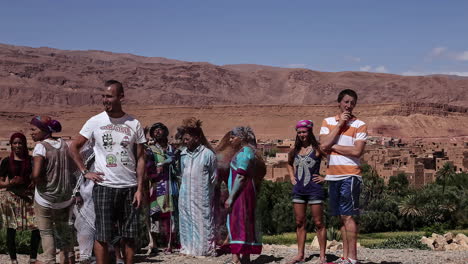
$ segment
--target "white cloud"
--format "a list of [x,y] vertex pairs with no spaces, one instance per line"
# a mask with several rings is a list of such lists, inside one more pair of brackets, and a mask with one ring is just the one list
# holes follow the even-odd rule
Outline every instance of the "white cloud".
[[284,65],[284,67],[291,68],[305,68],[309,65],[305,64],[286,64],[288,65]]
[[430,56],[434,57],[441,56],[446,50],[447,52],[447,48],[445,47],[436,47],[432,49],[430,53]]
[[401,74],[401,75],[408,76],[420,76],[429,75],[430,73],[419,72],[413,71],[407,71],[402,73]]
[[383,73],[387,73],[389,72],[387,68],[383,65],[378,66],[374,67],[373,67],[369,65],[364,65],[366,66],[362,66],[358,69],[361,71],[372,72]]
[[432,49],[428,55],[427,59],[430,61],[434,58],[438,57],[443,58],[454,60],[463,61],[468,61],[468,51],[464,51],[460,52],[454,51],[449,50],[447,47],[441,47],[443,46],[439,47],[436,47]]
[[363,66],[358,69],[361,71],[367,71],[368,72],[372,70],[372,67],[369,65],[365,65],[367,66]]
[[457,60],[464,61],[468,61],[468,51],[465,51],[457,54],[455,54],[454,58]]
[[464,76],[464,77],[468,76],[468,72],[451,71],[439,72],[423,72],[411,71],[407,71],[400,74],[407,76],[419,76],[432,75],[436,74],[451,75]]
[[382,65],[377,67],[373,70],[376,72],[381,73],[388,73],[388,71],[386,67]]
[[345,56],[345,60],[353,62],[360,62],[361,60],[361,58],[360,57],[350,56]]

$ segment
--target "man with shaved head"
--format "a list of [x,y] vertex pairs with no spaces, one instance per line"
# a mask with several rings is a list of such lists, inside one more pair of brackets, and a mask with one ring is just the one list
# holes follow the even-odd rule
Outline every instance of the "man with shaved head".
[[[94,248],[97,264],[109,264],[108,244],[117,236],[121,237],[125,247],[124,251],[125,263],[132,263],[135,252],[135,241],[138,229],[138,210],[142,202],[143,188],[143,178],[145,170],[145,159],[143,145],[146,141],[143,130],[139,121],[124,112],[122,108],[122,100],[124,96],[124,89],[122,83],[114,80],[110,80],[105,83],[105,88],[102,94],[102,101],[105,111],[90,118],[84,125],[79,133],[75,138],[71,146],[71,154],[73,159],[84,177],[96,183],[93,190],[93,199],[96,216],[95,224],[96,232]],[[87,171],[79,152],[81,148],[88,140],[94,143],[95,163],[95,171]],[[119,228],[118,235],[115,231],[116,223]]]

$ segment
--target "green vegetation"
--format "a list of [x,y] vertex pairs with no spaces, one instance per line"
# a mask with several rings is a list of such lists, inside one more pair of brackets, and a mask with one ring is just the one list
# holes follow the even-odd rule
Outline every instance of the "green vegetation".
[[[390,177],[388,186],[369,165],[363,165],[363,183],[360,201],[363,212],[359,218],[360,228],[359,242],[362,246],[369,247],[401,248],[402,247],[421,248],[417,241],[424,235],[429,236],[433,233],[444,233],[450,229],[453,234],[462,233],[468,236],[468,172],[456,173],[451,165],[447,163],[437,173],[437,178],[436,182],[418,189],[411,187],[405,174]],[[257,203],[257,217],[259,226],[263,234],[263,242],[269,244],[277,244],[290,245],[296,243],[295,226],[295,221],[291,197],[292,186],[290,182],[277,182],[263,181]],[[326,236],[330,239],[340,240],[339,219],[327,215],[327,201],[324,205],[324,219],[328,230]],[[17,247],[18,253],[27,254],[29,250],[30,231],[18,231],[17,236]],[[310,210],[307,210],[307,227],[308,233],[307,243],[311,242],[315,236],[314,227]],[[6,235],[4,229],[0,234],[0,253],[6,253]],[[327,192],[326,183],[323,189]]]
[[[31,232],[26,230],[27,231],[17,231],[16,236],[16,241],[17,253],[20,254],[29,254],[30,246],[30,242]],[[0,254],[6,254],[7,252],[6,239],[6,229],[2,229],[0,232]]]
[[278,152],[278,150],[276,149],[269,149],[271,150],[264,151],[264,156],[267,157],[276,157],[276,155]]
[[[425,231],[400,231],[398,232],[384,232],[361,234],[359,236],[359,242],[362,246],[366,247],[375,248],[397,248],[392,246],[404,245],[408,245],[404,248],[412,248],[427,249],[424,247],[420,248],[418,244],[414,242],[415,237],[419,241],[424,234],[425,236]],[[295,233],[283,233],[285,234],[273,235],[263,235],[263,243],[268,244],[292,245],[297,243]],[[454,234],[462,233],[468,236],[468,229],[459,229],[455,230],[448,230],[445,232],[451,232]],[[306,243],[311,243],[315,236],[315,233],[308,233]],[[418,247],[414,246],[415,245],[411,243],[415,243]]]
[[410,248],[415,249],[428,250],[429,248],[425,245],[420,242],[421,237],[416,235],[411,235],[413,236],[402,236],[391,238],[380,243],[375,244],[368,246],[371,248],[378,248],[399,249]]
[[[363,175],[363,182],[360,203],[363,210],[359,220],[361,234],[369,233],[397,231],[414,231],[418,230],[429,233],[452,229],[461,229],[468,228],[468,172],[456,173],[450,163],[446,163],[437,174],[437,181],[420,188],[414,188],[410,186],[406,175],[402,173],[395,176],[390,177],[388,185],[385,185],[383,179],[378,176],[370,165],[362,165]],[[288,182],[277,183],[265,181],[262,186],[258,199],[257,213],[263,234],[272,235],[295,231],[295,222],[291,199],[292,184]],[[341,226],[337,217],[329,217],[325,212],[324,217],[327,228],[333,228],[337,229]],[[314,229],[309,209],[307,217],[307,230],[313,231]],[[324,206],[327,213],[327,201]],[[327,192],[326,183],[323,189]]]

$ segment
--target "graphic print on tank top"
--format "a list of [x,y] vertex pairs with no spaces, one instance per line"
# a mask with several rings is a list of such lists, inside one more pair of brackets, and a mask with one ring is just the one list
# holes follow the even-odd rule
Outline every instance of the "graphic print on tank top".
[[304,176],[303,186],[306,186],[310,181],[312,177],[311,172],[311,170],[315,165],[317,161],[311,157],[310,153],[314,151],[313,150],[312,148],[306,155],[296,155],[296,156],[294,160],[294,165],[297,169],[297,176],[299,181],[301,181]]

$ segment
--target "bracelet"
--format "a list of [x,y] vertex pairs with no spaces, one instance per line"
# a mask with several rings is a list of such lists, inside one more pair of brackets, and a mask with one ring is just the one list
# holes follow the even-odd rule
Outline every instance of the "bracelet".
[[81,171],[81,175],[84,176],[88,173],[89,173],[89,170],[85,169],[86,170]]

